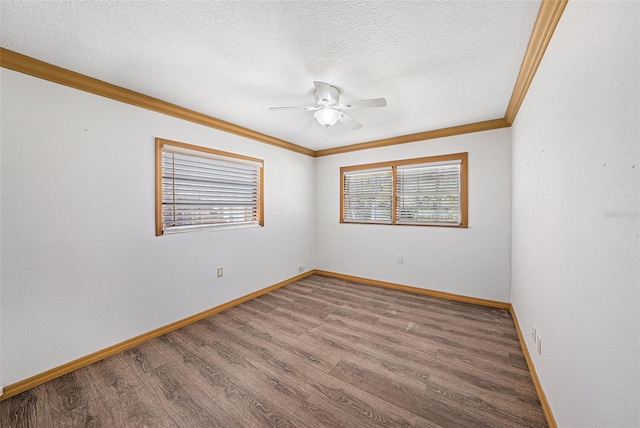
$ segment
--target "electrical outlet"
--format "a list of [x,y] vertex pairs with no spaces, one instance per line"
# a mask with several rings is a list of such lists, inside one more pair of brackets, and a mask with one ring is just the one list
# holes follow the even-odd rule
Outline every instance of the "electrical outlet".
[[223,268],[221,267],[217,269],[217,276],[218,278],[223,277]]
[[536,348],[539,355],[541,355],[541,339],[540,335],[537,335],[536,339]]
[[304,272],[305,266],[301,265],[299,267],[299,272]]
[[532,338],[535,344],[537,338],[536,333],[537,333],[537,329],[536,328],[533,324],[531,332]]
[[404,261],[403,254],[397,254],[397,263],[402,264],[403,264]]

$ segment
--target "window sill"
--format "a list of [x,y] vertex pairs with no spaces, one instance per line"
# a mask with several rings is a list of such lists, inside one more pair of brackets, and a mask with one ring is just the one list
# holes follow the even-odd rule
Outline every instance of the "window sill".
[[205,232],[226,230],[243,229],[264,227],[260,224],[224,224],[226,225],[204,226],[196,226],[186,227],[174,229],[165,230],[161,236],[197,232]]
[[425,227],[423,226],[432,227],[460,228],[468,228],[469,226],[465,224],[451,224],[429,223],[391,223],[373,222],[369,222],[361,221],[363,222],[345,221],[340,221],[339,224],[348,224],[371,225],[394,226],[418,226]]

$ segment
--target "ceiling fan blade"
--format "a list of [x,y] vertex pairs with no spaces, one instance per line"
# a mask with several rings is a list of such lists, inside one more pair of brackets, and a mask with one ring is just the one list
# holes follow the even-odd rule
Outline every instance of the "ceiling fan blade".
[[353,130],[356,130],[362,127],[362,124],[361,124],[346,114],[341,112],[341,116],[338,120]]
[[327,83],[323,82],[314,81],[314,85],[316,89],[315,96],[316,94],[316,102],[320,104],[323,100],[330,104],[336,104],[338,101],[338,95],[337,90]]
[[298,110],[309,111],[316,110],[319,108],[317,107],[271,107],[270,106],[269,111],[291,110]]
[[310,129],[314,122],[316,122],[316,120],[314,116],[311,116],[309,120],[307,122],[301,129],[301,131],[306,131]]
[[365,108],[382,107],[386,107],[387,103],[385,98],[377,98],[375,99],[371,99],[356,101],[339,105],[338,108],[344,110]]

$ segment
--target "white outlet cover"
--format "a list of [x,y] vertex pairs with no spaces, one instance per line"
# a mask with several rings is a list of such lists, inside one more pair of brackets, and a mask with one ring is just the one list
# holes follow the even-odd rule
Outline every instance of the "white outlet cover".
[[541,339],[540,335],[537,335],[536,348],[539,355],[541,355]]

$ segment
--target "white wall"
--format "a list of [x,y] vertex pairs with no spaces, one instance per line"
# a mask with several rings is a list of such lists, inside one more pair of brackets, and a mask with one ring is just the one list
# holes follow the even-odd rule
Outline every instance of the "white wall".
[[569,2],[563,15],[513,127],[513,207],[512,302],[526,338],[534,322],[542,338],[542,356],[537,355],[531,338],[528,344],[538,374],[560,427],[640,427],[640,256],[639,251],[640,179],[639,88],[640,14],[638,2]]
[[[20,74],[2,68],[1,176],[2,284],[2,378],[5,386],[108,346],[297,275],[299,266],[314,267],[314,162],[313,158]],[[265,159],[265,227],[205,232],[156,237],[154,226],[154,140],[156,136],[215,148]],[[216,267],[224,267],[224,278],[216,279]]]
[[[316,216],[317,268],[335,272],[475,297],[508,302],[510,296],[511,158],[509,129],[496,130],[316,158]],[[343,166],[461,152],[469,152],[469,228],[458,228],[348,224],[339,224],[340,175],[339,168]],[[404,264],[397,263],[397,254],[404,254]]]
[[[2,346],[2,283],[2,245],[0,245],[0,395],[4,394],[3,393],[3,387],[4,383],[3,381]],[[0,166],[1,164],[2,141],[1,137],[2,131],[2,126],[0,121]],[[0,225],[1,223],[2,200],[1,195],[1,172],[0,174]],[[0,101],[0,118],[2,117],[2,104]],[[0,84],[0,100],[2,99],[2,87]],[[2,242],[1,237],[1,226],[0,229],[0,243]]]

